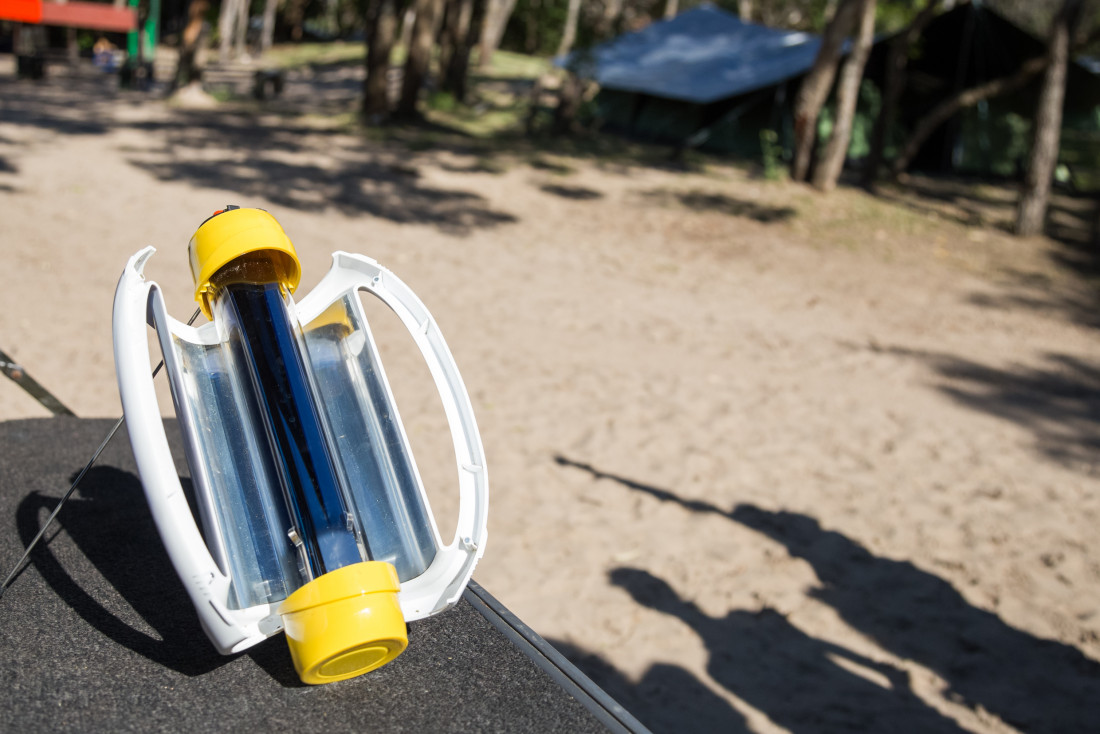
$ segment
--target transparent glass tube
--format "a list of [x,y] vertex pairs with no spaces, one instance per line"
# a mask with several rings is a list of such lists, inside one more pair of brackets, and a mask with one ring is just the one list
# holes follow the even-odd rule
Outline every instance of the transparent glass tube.
[[245,391],[227,344],[200,345],[174,336],[172,345],[179,357],[180,372],[172,375],[177,411],[186,411],[195,430],[187,436],[196,443],[188,451],[192,477],[210,503],[208,508],[215,518],[203,514],[206,531],[211,544],[221,569],[233,578],[233,607],[242,608],[280,601],[302,583],[298,560],[285,531],[292,526],[277,486],[278,481],[260,424],[258,408],[249,391]]
[[217,289],[213,301],[215,320],[220,322],[239,367],[243,367],[256,402],[266,441],[292,525],[288,532],[300,555],[307,580],[344,566],[371,559],[368,548],[349,509],[340,482],[337,466],[326,436],[321,409],[314,398],[307,369],[299,344],[297,322],[291,312],[292,304],[279,283],[234,282]]
[[393,563],[402,583],[424,573],[439,549],[420,479],[368,325],[357,295],[350,293],[304,327],[304,336],[320,402],[324,408],[349,495],[369,545],[372,559]]

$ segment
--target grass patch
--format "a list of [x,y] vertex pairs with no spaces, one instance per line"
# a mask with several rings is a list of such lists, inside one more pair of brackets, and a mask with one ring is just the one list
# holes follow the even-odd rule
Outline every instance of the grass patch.
[[332,42],[310,42],[294,44],[281,44],[272,47],[265,56],[266,60],[276,67],[284,69],[292,69],[315,65],[322,65],[361,62],[365,59],[366,45],[362,42],[330,41]]
[[532,56],[506,51],[498,50],[493,54],[491,66],[486,69],[482,69],[477,66],[477,53],[473,54],[471,62],[472,75],[490,79],[524,79],[533,81],[549,71],[552,67],[551,60],[543,57]]
[[436,93],[429,98],[425,111],[425,118],[434,124],[449,128],[469,137],[484,139],[521,134],[529,106],[528,96],[523,90],[501,89],[480,85],[471,92],[468,103],[462,104],[446,93]]

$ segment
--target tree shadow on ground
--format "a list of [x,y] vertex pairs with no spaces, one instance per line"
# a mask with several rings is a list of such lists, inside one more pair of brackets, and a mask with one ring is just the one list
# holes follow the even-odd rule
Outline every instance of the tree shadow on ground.
[[[1010,234],[1014,232],[1019,184],[1007,180],[928,176],[915,174],[906,177],[902,184],[886,184],[876,187],[875,194],[878,198],[902,206],[922,215],[956,222],[965,226],[991,228]],[[1052,256],[1056,263],[1072,271],[1088,275],[1100,272],[1100,254],[1094,242],[1093,222],[1098,204],[1096,194],[1086,195],[1056,189],[1051,195],[1044,232],[1061,246]]]
[[1048,277],[1012,269],[1003,272],[1010,292],[973,294],[969,299],[970,303],[984,308],[1009,310],[1021,309],[1054,317],[1063,317],[1088,328],[1100,328],[1100,289],[1096,288],[1097,279],[1095,275],[1089,275],[1091,255],[1086,254],[1079,256],[1067,251],[1053,255],[1054,259],[1066,268],[1090,276],[1079,282],[1057,282]]
[[560,162],[547,159],[536,156],[528,161],[528,165],[533,168],[560,176],[566,176],[577,172],[575,169]]
[[599,199],[605,196],[600,192],[589,188],[578,186],[569,186],[554,184],[544,184],[539,188],[545,192],[563,198],[581,201],[589,201]]
[[996,368],[947,354],[898,348],[877,350],[925,361],[946,380],[937,388],[964,407],[1004,419],[1027,429],[1033,434],[1037,450],[1061,465],[1087,472],[1095,471],[1100,453],[1100,366],[1070,355],[1047,354],[1041,367]]
[[[654,167],[677,171],[700,170],[701,166],[676,155],[666,146],[646,145],[607,135],[528,135],[520,130],[525,106],[536,80],[529,75],[501,76],[471,71],[469,82],[471,101],[449,115],[429,115],[414,122],[370,127],[366,133],[388,147],[400,146],[414,152],[435,151],[477,156],[489,164],[450,168],[456,172],[481,173],[498,171],[517,160],[523,160],[535,168],[561,174],[573,172],[571,168],[548,162],[545,156],[555,154],[595,162],[601,169],[626,173],[638,167]],[[279,98],[265,103],[263,109],[277,114],[342,116],[356,111],[361,101],[364,68],[360,60],[313,64],[288,71],[285,90]],[[516,127],[486,136],[470,133],[458,119],[476,120],[491,114],[515,115]],[[400,71],[392,70],[388,81],[394,94],[400,86]]]
[[881,184],[875,188],[875,195],[879,198],[905,207],[920,214],[956,222],[970,227],[994,227],[1008,232],[1011,228],[1017,194],[1010,186],[1017,185],[1001,181],[993,182],[977,181],[960,177],[938,177],[915,174],[905,176],[903,184]]
[[436,188],[419,183],[419,173],[400,152],[364,147],[358,139],[335,131],[262,120],[247,114],[230,115],[220,111],[182,113],[170,121],[143,124],[164,141],[161,148],[151,151],[131,151],[131,164],[164,181],[185,181],[197,186],[233,190],[243,198],[262,198],[282,207],[301,210],[333,209],[350,216],[366,214],[400,223],[423,223],[457,234],[467,234],[477,229],[518,221],[514,215],[492,209],[482,196],[467,191]]
[[794,208],[787,206],[776,207],[749,200],[738,199],[725,194],[696,190],[684,192],[679,192],[662,189],[640,192],[643,199],[650,203],[665,206],[681,206],[696,212],[713,212],[751,219],[765,224],[785,221],[794,217],[798,213]]
[[725,732],[731,734],[749,731],[743,716],[719,696],[709,689],[690,672],[679,666],[661,663],[650,666],[636,684],[602,657],[566,642],[550,639],[549,642],[601,688],[655,734],[678,734],[687,730],[696,731]]
[[144,96],[119,93],[116,77],[100,73],[92,74],[86,73],[71,73],[63,77],[46,79],[32,83],[9,77],[0,77],[0,121],[68,135],[94,135],[106,133],[111,127],[113,116],[111,110],[121,99],[133,104],[140,104],[147,100]]
[[[924,214],[930,214],[968,226],[994,227],[1010,233],[1014,229],[1020,182],[996,178],[978,179],[961,176],[939,176],[912,174],[905,177],[902,183],[880,185],[875,189],[876,196],[902,205]],[[1096,196],[1056,188],[1050,196],[1046,233],[1055,239],[1065,243],[1087,243],[1091,235],[1089,217],[1094,210]]]
[[315,63],[287,71],[283,93],[264,107],[275,111],[308,109],[312,114],[339,115],[356,110],[359,105],[366,73],[364,64],[360,61],[352,62],[327,62]]
[[[81,586],[50,551],[48,543],[40,543],[31,554],[31,563],[59,597],[93,628],[112,641],[152,661],[187,676],[202,676],[231,662],[236,658],[221,655],[207,640],[193,606],[168,557],[148,509],[140,482],[135,475],[107,465],[90,468],[80,485],[79,490],[61,510],[56,521],[88,561],[92,563],[108,585]],[[302,686],[283,647],[268,640],[245,653],[286,688]],[[55,508],[59,499],[32,493],[22,500],[16,511],[16,526],[25,547],[40,529],[40,515]],[[118,596],[132,608],[143,624],[136,625],[122,616]],[[191,503],[195,503],[189,479],[180,480]]]
[[[911,564],[875,556],[857,542],[838,532],[823,530],[816,519],[799,513],[764,510],[744,503],[726,511],[707,501],[681,498],[676,493],[595,469],[588,464],[557,456],[558,465],[575,468],[693,512],[719,515],[766,535],[812,565],[822,585],[808,594],[833,608],[851,626],[897,657],[915,662],[937,673],[947,684],[946,698],[974,709],[983,709],[1028,732],[1086,731],[1092,726],[1094,703],[1100,695],[1100,665],[1072,646],[1031,636],[1004,623],[997,615],[970,605],[950,583]],[[640,604],[676,616],[694,629],[709,649],[708,673],[734,694],[793,731],[858,730],[871,731],[956,731],[958,725],[924,705],[911,691],[906,671],[805,634],[776,612],[733,610],[721,619],[704,614],[692,601],[681,599],[666,582],[638,569],[613,570],[611,581],[627,590]]]
[[[350,216],[365,214],[401,223],[422,223],[456,234],[518,221],[514,215],[493,209],[483,197],[468,190],[451,190],[425,185],[409,162],[408,150],[369,142],[343,128],[303,122],[307,118],[279,116],[277,107],[227,105],[211,110],[176,109],[167,114],[140,115],[144,121],[117,114],[118,104],[150,105],[149,96],[119,91],[108,76],[75,75],[28,85],[0,78],[0,121],[66,135],[98,135],[121,129],[135,129],[149,134],[119,149],[132,165],[159,179],[236,192],[242,199],[264,199],[277,206],[301,210],[335,210]],[[431,126],[416,128],[416,135],[437,134]],[[338,93],[347,80],[331,81]],[[463,143],[456,139],[450,147],[461,151]]]

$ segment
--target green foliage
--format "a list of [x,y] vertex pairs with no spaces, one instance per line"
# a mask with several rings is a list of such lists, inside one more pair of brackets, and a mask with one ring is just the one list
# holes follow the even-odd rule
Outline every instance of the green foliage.
[[875,28],[877,33],[892,34],[906,28],[916,17],[919,13],[931,0],[925,0],[921,2],[915,2],[911,0],[879,0],[876,7],[876,19]]
[[448,93],[434,93],[428,98],[425,115],[428,120],[437,125],[457,131],[470,138],[489,139],[502,136],[517,135],[522,131],[529,105],[527,95],[496,86],[488,79],[475,87],[468,104],[461,104]]
[[[567,12],[568,0],[518,0],[502,40],[501,48],[533,55],[552,56],[560,44]],[[752,22],[776,27],[821,33],[826,25],[825,13],[830,0],[754,0]],[[928,0],[878,0],[876,8],[876,33],[894,33],[909,24]],[[613,35],[663,18],[666,0],[626,0],[616,28],[611,29]],[[598,34],[605,2],[582,2],[575,47],[586,48],[603,40]],[[738,0],[713,0],[716,7],[738,15],[739,7]],[[678,6],[681,13],[711,0],[681,0]]]
[[882,96],[876,85],[868,79],[864,79],[861,83],[858,97],[857,108],[853,124],[851,137],[848,150],[848,158],[859,159],[866,157],[870,152],[870,144],[875,123],[880,113],[882,105]]
[[1068,181],[1079,191],[1100,192],[1100,128],[1091,130],[1063,130],[1059,160],[1066,169]]
[[[360,0],[326,0],[326,2],[310,2],[307,6],[307,14],[304,26],[309,33],[319,38],[326,39],[346,38],[363,28],[365,21],[364,9],[366,5]],[[262,7],[258,12],[253,10],[254,14],[262,13]],[[253,0],[253,5],[256,5],[257,0]]]
[[457,102],[454,96],[450,92],[440,91],[436,91],[429,96],[427,102],[429,108],[436,111],[445,112],[452,112],[456,109]]
[[779,136],[776,131],[769,129],[762,129],[760,133],[760,137],[764,177],[768,180],[781,180],[786,176],[787,165],[783,159],[783,147],[779,142]]
[[502,39],[501,48],[532,55],[550,56],[556,53],[561,40],[567,12],[568,0],[517,0],[515,8]]

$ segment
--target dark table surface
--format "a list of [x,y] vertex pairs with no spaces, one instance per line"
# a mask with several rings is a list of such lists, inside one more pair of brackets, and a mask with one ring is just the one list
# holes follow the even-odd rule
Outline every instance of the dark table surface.
[[[303,686],[293,670],[282,634],[235,656],[220,656],[206,639],[192,607],[169,562],[147,508],[124,428],[81,484],[0,602],[0,703],[0,731],[187,731],[283,729],[298,731],[554,731],[585,732],[632,728],[633,721],[475,584],[453,610],[410,625],[408,650],[393,663],[353,680],[322,686]],[[114,422],[58,417],[0,423],[0,579],[7,574]],[[168,426],[178,467],[185,467],[178,437]]]

